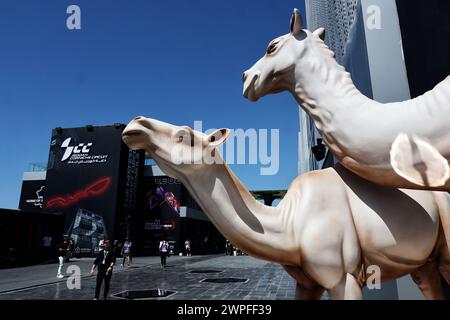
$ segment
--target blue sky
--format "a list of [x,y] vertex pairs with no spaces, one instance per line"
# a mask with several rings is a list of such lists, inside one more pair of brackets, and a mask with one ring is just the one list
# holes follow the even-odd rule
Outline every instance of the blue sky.
[[[289,19],[293,8],[297,6],[304,13],[303,0],[226,0],[170,0],[164,1],[142,0],[108,0],[51,0],[29,1],[0,1],[0,102],[1,118],[0,135],[2,139],[0,163],[0,208],[17,208],[20,194],[22,175],[30,162],[46,162],[52,128],[112,124],[118,122],[126,123],[138,114],[180,125],[193,126],[194,120],[202,120],[204,128],[280,128],[280,170],[276,176],[260,176],[259,165],[231,165],[232,169],[249,189],[285,189],[297,175],[298,107],[288,92],[266,97],[256,103],[249,102],[242,97],[241,74],[262,56],[270,40],[289,31]],[[82,30],[71,31],[66,28],[66,9],[71,3],[80,6],[82,15]]]

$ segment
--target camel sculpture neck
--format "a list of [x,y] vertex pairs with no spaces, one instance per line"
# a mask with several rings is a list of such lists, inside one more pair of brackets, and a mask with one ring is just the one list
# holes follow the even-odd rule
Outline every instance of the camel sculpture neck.
[[[318,43],[316,48],[306,53],[307,56],[301,58],[295,76],[295,86],[292,93],[295,99],[314,121],[316,126],[322,137],[332,151],[338,158],[345,155],[346,146],[339,145],[342,139],[339,139],[334,135],[342,133],[342,126],[336,122],[338,116],[345,114],[351,114],[353,110],[371,106],[377,103],[362,94],[355,86],[348,72],[340,65],[335,60],[331,51],[322,43]],[[348,127],[351,123],[347,123],[344,127]]]
[[266,206],[256,200],[241,183],[226,164],[205,165],[201,173],[190,174],[181,179],[201,208],[225,237],[245,252],[256,257],[289,265],[300,265],[300,255],[294,240],[292,242],[293,226],[292,215],[286,214],[281,208],[281,204],[277,207]]
[[310,37],[307,46],[297,61],[294,72],[291,91],[298,103],[312,118],[324,141],[337,159],[347,168],[363,178],[382,185],[399,188],[410,188],[450,190],[450,183],[448,162],[450,158],[450,134],[448,128],[450,117],[450,76],[437,84],[435,88],[416,98],[400,102],[380,103],[370,99],[362,94],[354,85],[349,74],[336,61],[333,54],[319,38]]

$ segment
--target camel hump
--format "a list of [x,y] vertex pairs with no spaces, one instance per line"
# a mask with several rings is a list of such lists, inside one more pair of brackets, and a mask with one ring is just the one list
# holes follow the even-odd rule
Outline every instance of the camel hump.
[[289,188],[290,191],[298,190],[297,191],[304,195],[306,190],[322,190],[322,192],[316,193],[318,192],[308,193],[311,195],[323,197],[327,197],[331,194],[337,194],[346,192],[345,184],[339,175],[334,168],[330,167],[325,169],[320,170],[316,170],[305,173],[295,178],[292,182]]
[[400,133],[396,138],[392,144],[390,152],[390,158],[391,166],[398,175],[411,182],[417,185],[427,187],[440,187],[445,185],[450,176],[450,170],[448,162],[432,144],[421,138],[413,135],[410,136],[404,133]]

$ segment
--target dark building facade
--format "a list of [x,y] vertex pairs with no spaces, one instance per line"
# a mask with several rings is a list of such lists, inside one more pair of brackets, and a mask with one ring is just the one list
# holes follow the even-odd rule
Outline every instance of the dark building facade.
[[123,124],[116,124],[112,126],[89,126],[77,128],[56,128],[52,132],[47,170],[43,172],[25,172],[23,182],[19,209],[25,211],[50,214],[60,214],[64,216],[64,226],[60,233],[74,240],[76,253],[82,256],[90,256],[98,252],[100,240],[106,238],[120,242],[129,237],[134,243],[135,254],[158,254],[158,243],[163,239],[169,240],[173,254],[183,253],[184,249],[184,241],[191,240],[193,253],[204,254],[223,251],[225,240],[199,208],[186,189],[180,182],[167,176],[155,165],[145,165],[145,152],[130,150],[122,141]]
[[184,253],[184,242],[187,240],[192,241],[191,250],[193,254],[203,254],[223,252],[225,247],[225,240],[215,227],[206,216],[181,182],[167,176],[155,165],[145,166],[143,188],[143,196],[144,202],[139,218],[141,219],[140,228],[140,234],[142,246],[142,251],[151,254],[156,254],[158,251],[158,245],[160,240],[165,239],[169,242],[174,253]]
[[[49,214],[33,212],[14,210],[0,209],[0,268],[5,267],[13,267],[30,264],[39,263],[52,260],[56,258],[56,250],[55,245],[62,241],[62,236],[61,231],[64,225],[64,216],[61,214]],[[45,247],[43,242],[45,237],[49,237],[49,246]]]
[[398,14],[399,18],[405,62],[410,92],[412,99],[430,90],[440,82],[450,75],[450,42],[446,40],[450,38],[450,25],[448,17],[450,13],[450,2],[446,0],[417,1],[411,6],[411,1],[405,0],[396,0]]
[[[58,128],[53,130],[52,134],[44,188],[41,211],[47,213],[62,213],[65,217],[65,223],[63,233],[74,240],[77,252],[82,255],[93,255],[98,249],[99,240],[106,238],[117,239],[123,238],[126,231],[124,224],[125,219],[134,208],[129,208],[129,203],[136,200],[131,197],[127,197],[127,190],[133,173],[129,171],[135,161],[140,162],[143,166],[144,156],[143,152],[130,151],[121,141],[121,135],[125,125],[117,124],[112,126],[69,128]],[[23,188],[21,198],[25,197],[24,193],[27,189]],[[134,169],[139,171],[139,163]]]

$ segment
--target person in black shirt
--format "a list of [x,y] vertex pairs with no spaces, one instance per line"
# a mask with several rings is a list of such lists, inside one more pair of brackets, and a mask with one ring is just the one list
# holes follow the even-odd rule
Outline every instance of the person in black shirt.
[[73,239],[71,237],[68,241],[68,244],[65,259],[65,263],[70,262],[70,259],[73,255],[74,250],[74,246],[75,244]]
[[91,274],[94,274],[96,267],[98,271],[96,283],[95,296],[95,300],[98,300],[99,298],[101,287],[103,279],[105,283],[104,292],[104,299],[107,299],[113,270],[116,260],[115,255],[111,247],[109,240],[104,240],[104,249],[98,253],[91,270]]

